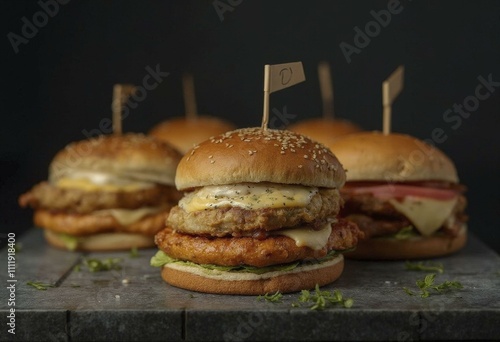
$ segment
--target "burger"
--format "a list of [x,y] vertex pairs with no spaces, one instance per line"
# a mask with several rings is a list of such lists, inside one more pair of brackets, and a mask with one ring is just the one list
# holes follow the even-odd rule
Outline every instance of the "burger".
[[346,169],[347,182],[340,192],[345,204],[341,211],[340,216],[358,225],[365,235],[365,239],[359,243],[356,250],[347,256],[354,258],[371,259],[412,259],[436,257],[456,252],[465,245],[467,237],[467,217],[464,212],[466,207],[465,186],[460,183],[454,163],[441,151],[435,147],[411,136],[400,134],[384,134],[376,132],[366,132],[346,136],[329,145]]
[[326,147],[303,136],[289,131],[257,128],[247,128],[228,132],[200,143],[184,155],[177,168],[176,185],[185,195],[172,210],[167,220],[167,227],[156,235],[155,240],[160,250],[151,260],[151,265],[161,267],[161,275],[166,282],[176,287],[208,293],[254,295],[275,292],[291,292],[331,283],[341,275],[344,263],[342,253],[355,247],[360,233],[354,224],[336,218],[342,203],[339,192],[345,180],[345,172],[337,159]]
[[359,126],[347,120],[330,118],[324,117],[326,118],[317,118],[305,120],[291,125],[286,129],[302,134],[320,142],[328,146],[330,144],[335,140],[342,136],[347,134],[361,132],[362,130]]
[[183,154],[185,153],[195,145],[213,136],[235,129],[234,125],[228,122],[218,118],[210,116],[196,116],[191,118],[181,117],[164,121],[153,127],[149,133],[152,136],[167,142],[174,146],[176,148]]
[[180,196],[174,185],[176,167],[181,158],[180,153],[168,144],[141,134],[126,134],[102,136],[70,144],[57,154],[50,165],[48,181],[41,182],[19,198],[19,204],[23,207],[32,207],[34,211],[34,222],[36,226],[43,228],[46,240],[52,245],[63,249],[96,251],[105,250],[119,250],[155,246],[154,235],[164,227],[164,223],[171,207],[176,204]]

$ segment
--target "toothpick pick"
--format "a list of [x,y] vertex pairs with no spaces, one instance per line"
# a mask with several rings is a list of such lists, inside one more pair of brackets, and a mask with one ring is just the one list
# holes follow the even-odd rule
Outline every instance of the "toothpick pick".
[[113,133],[118,135],[122,134],[122,111],[126,102],[127,102],[129,97],[136,91],[136,87],[131,84],[115,84],[113,88],[112,113],[113,129]]
[[269,99],[270,93],[278,91],[292,86],[301,82],[305,81],[305,77],[302,62],[293,62],[289,63],[270,65],[265,65],[264,72],[264,101],[263,108],[262,129],[267,130],[269,118]]
[[190,73],[185,73],[183,76],[182,81],[184,97],[185,111],[186,116],[188,120],[196,119],[198,115],[197,110],[197,106],[195,92],[193,75]]
[[392,104],[397,97],[401,92],[403,88],[404,82],[404,66],[401,65],[383,82],[382,87],[383,114],[383,134],[390,134],[391,129]]
[[268,130],[267,129],[269,118],[269,108],[270,86],[270,65],[265,65],[264,72],[264,94],[263,115],[261,128],[264,130]]
[[326,119],[334,119],[334,97],[333,84],[331,76],[330,66],[328,62],[324,61],[318,64],[318,72],[323,108],[323,117]]

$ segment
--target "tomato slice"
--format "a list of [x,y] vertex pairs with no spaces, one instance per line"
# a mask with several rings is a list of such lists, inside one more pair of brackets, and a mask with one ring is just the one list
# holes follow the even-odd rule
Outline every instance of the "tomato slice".
[[437,200],[443,200],[443,201],[452,199],[458,195],[458,192],[453,190],[440,188],[435,188],[418,186],[395,184],[387,184],[385,185],[363,186],[352,186],[343,188],[341,191],[351,194],[364,194],[368,193],[373,194],[373,196],[383,200],[394,198],[401,198],[409,196],[414,197],[429,198]]

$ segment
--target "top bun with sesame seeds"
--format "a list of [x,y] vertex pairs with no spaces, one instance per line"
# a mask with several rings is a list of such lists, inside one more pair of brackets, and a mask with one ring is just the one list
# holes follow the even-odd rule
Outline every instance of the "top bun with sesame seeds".
[[129,133],[121,135],[102,135],[91,139],[79,141],[68,145],[55,156],[49,168],[49,180],[55,182],[76,172],[104,172],[119,177],[129,178],[141,181],[146,181],[169,185],[174,185],[175,170],[182,155],[174,147],[164,141],[142,134]]
[[183,190],[210,185],[221,185],[248,182],[254,183],[267,182],[282,184],[296,184],[300,185],[330,188],[341,188],[345,181],[345,171],[338,160],[327,147],[300,134],[284,130],[253,128],[246,128],[228,132],[205,141],[195,146],[184,155],[177,168],[176,185],[179,190]]

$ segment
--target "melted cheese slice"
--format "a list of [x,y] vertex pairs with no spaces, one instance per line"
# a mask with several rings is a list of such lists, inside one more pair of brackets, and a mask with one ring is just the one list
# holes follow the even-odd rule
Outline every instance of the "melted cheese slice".
[[457,202],[458,197],[445,201],[411,196],[407,196],[401,201],[393,199],[389,200],[395,209],[407,217],[412,222],[415,227],[423,236],[427,236],[431,235],[439,229],[445,222],[451,214]]
[[144,207],[146,208],[130,209],[106,209],[93,212],[94,215],[103,216],[111,215],[122,225],[129,225],[138,221],[144,217],[148,215],[156,213],[162,210],[161,208],[155,207]]
[[299,207],[308,205],[314,195],[318,192],[318,188],[293,185],[278,185],[280,184],[265,185],[249,183],[215,186],[207,186],[186,195],[179,202],[179,206],[187,212],[206,210],[232,206],[250,210],[266,208]]
[[308,247],[314,250],[319,250],[325,247],[327,243],[332,230],[331,223],[327,223],[321,230],[314,230],[310,228],[297,228],[281,230],[273,233],[272,235],[283,235],[295,240],[297,247]]
[[110,174],[94,172],[78,172],[58,180],[55,185],[60,188],[64,188],[75,189],[92,192],[93,191],[107,191],[111,192],[124,191],[135,191],[152,187],[155,185],[149,182],[144,182],[116,177]]

